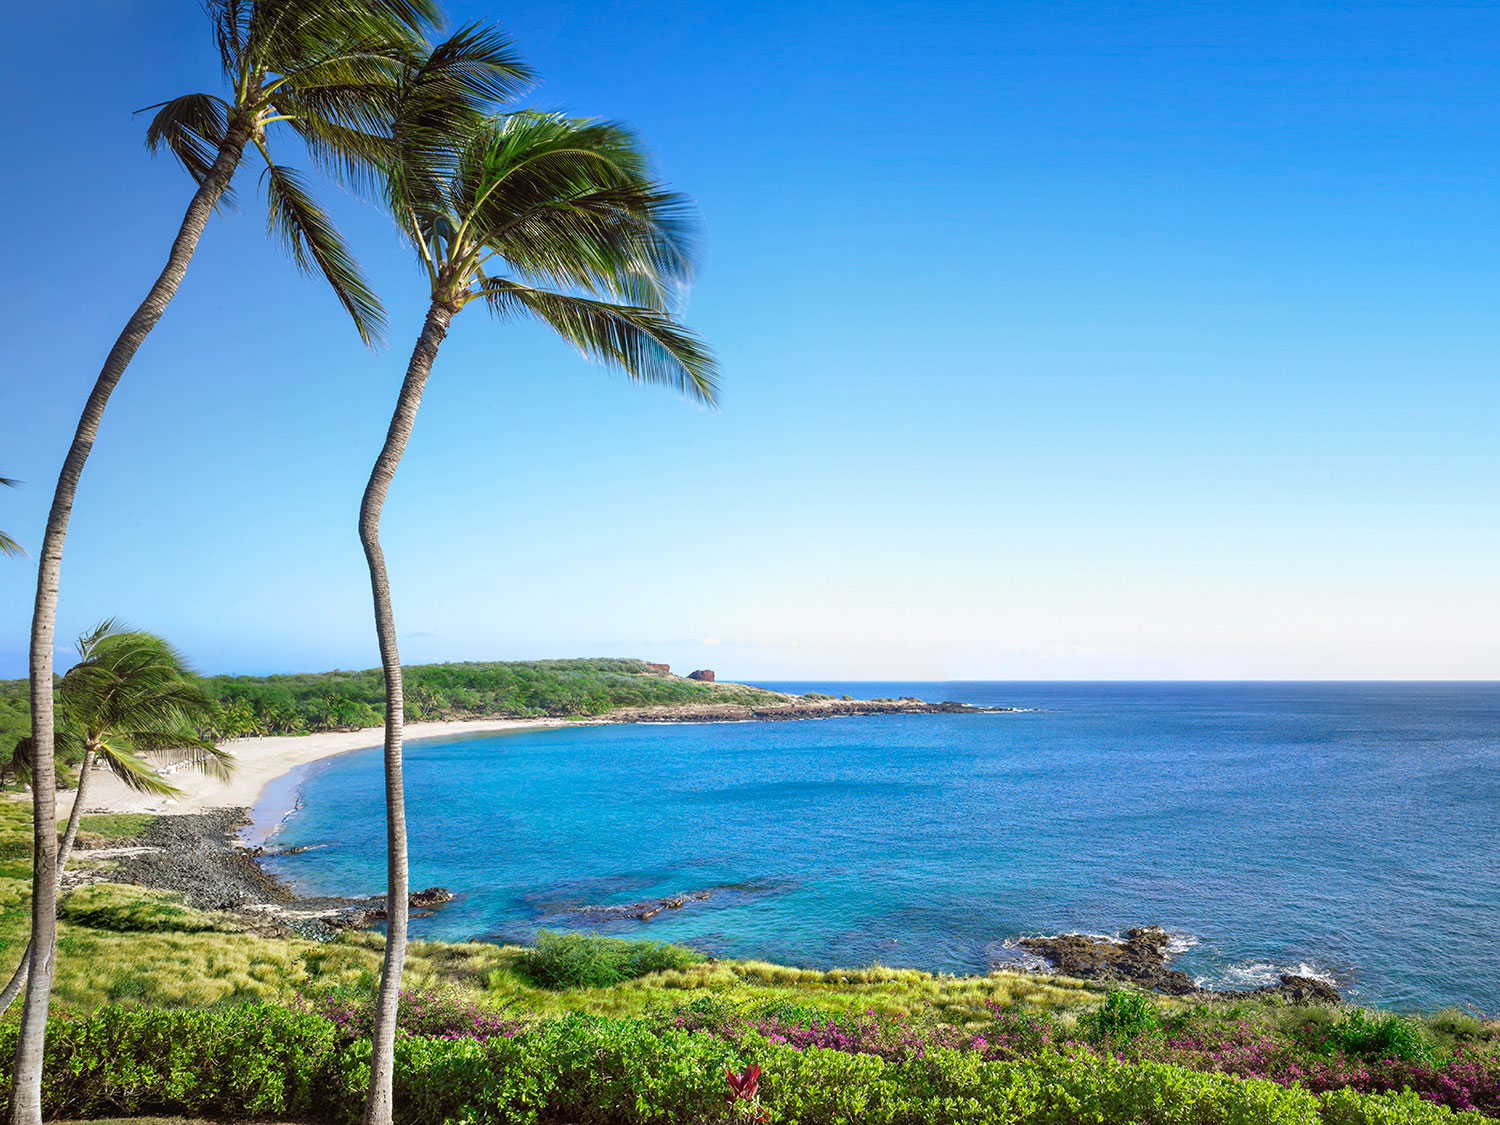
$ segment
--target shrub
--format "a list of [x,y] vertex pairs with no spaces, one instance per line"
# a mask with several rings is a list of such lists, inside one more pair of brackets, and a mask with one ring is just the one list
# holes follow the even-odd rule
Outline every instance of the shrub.
[[1305,1041],[1307,1046],[1320,1054],[1329,1055],[1339,1052],[1366,1059],[1393,1059],[1404,1062],[1423,1063],[1432,1061],[1432,1045],[1424,1030],[1416,1021],[1393,1014],[1373,1015],[1361,1009],[1353,1009],[1317,1034],[1309,1035]]
[[705,959],[697,950],[667,943],[631,941],[617,938],[541,931],[532,946],[519,957],[517,967],[523,975],[539,986],[550,989],[586,987],[607,987],[654,972],[682,969]]
[[1099,1009],[1085,1016],[1081,1022],[1093,1040],[1102,1045],[1120,1045],[1160,1040],[1162,1032],[1161,1017],[1155,1005],[1142,993],[1126,989],[1117,989],[1108,994]]
[[[1162,1125],[1483,1125],[1489,1118],[1453,1113],[1410,1092],[1370,1095],[1341,1090],[1319,1096],[1305,1089],[1075,1049],[1011,1061],[988,1061],[975,1051],[936,1046],[898,1061],[815,1046],[799,1049],[749,1032],[737,1041],[637,1020],[574,1015],[485,1040],[407,1035],[396,1042],[396,1120],[414,1125],[691,1125],[724,1119],[724,1072],[760,1067],[760,1102],[769,1123],[788,1125]],[[343,1037],[333,1022],[315,1013],[257,1004],[215,1011],[103,1008],[85,1020],[54,1020],[48,1030],[43,1104],[49,1117],[173,1114],[233,1119],[357,1121],[368,1079],[369,1040]],[[0,1024],[0,1068],[9,1064],[17,1028]],[[0,1070],[0,1113],[6,1109],[9,1078]]]
[[[522,1026],[520,1022],[461,997],[450,988],[401,989],[399,993],[397,1023],[398,1035],[446,1039],[467,1039],[479,1041],[515,1036]],[[329,1020],[345,1042],[373,1035],[374,997],[373,980],[368,987],[358,986],[331,990],[315,996],[299,996],[299,1008]]]

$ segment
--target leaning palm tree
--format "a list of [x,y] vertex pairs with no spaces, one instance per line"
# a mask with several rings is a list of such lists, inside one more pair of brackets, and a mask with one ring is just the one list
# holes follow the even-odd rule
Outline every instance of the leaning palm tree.
[[[203,694],[184,658],[164,639],[151,633],[123,629],[108,619],[77,640],[78,661],[62,679],[57,690],[58,712],[57,745],[80,755],[78,782],[66,830],[58,846],[58,886],[76,840],[88,786],[96,763],[102,764],[131,790],[173,797],[181,792],[139,756],[152,752],[163,765],[191,765],[217,777],[227,778],[234,759],[196,732],[200,723],[211,714],[212,702]],[[0,1016],[8,1009],[28,977],[29,959],[24,955],[11,980],[0,994]],[[15,748],[11,766],[21,780],[29,778],[32,767],[32,740],[24,737]]]
[[[0,553],[11,557],[24,556],[26,552],[15,539],[0,530]],[[10,478],[0,477],[0,486],[17,487],[20,482]]]
[[[53,684],[53,646],[62,554],[75,493],[110,396],[142,342],[159,320],[180,284],[211,213],[231,199],[230,184],[249,148],[266,164],[260,178],[269,204],[269,230],[283,241],[297,266],[325,277],[367,343],[376,339],[382,330],[383,310],[328,216],[314,201],[300,172],[271,158],[270,140],[277,129],[292,132],[317,166],[357,186],[371,182],[371,165],[385,161],[395,90],[418,56],[424,33],[437,21],[436,0],[205,0],[229,90],[228,96],[192,93],[158,105],[146,135],[148,147],[175,155],[197,186],[170,250],[166,265],[114,344],[87,400],[57,482],[40,551],[30,646],[35,855],[31,973],[16,1052],[11,1116],[16,1125],[39,1125],[42,1054],[55,934],[56,843]],[[454,82],[497,86],[492,59],[479,68],[461,55],[444,60]],[[513,59],[503,95],[526,76]]]
[[372,1069],[365,1125],[389,1125],[395,1022],[407,930],[408,878],[402,771],[403,681],[387,573],[379,536],[379,521],[389,486],[408,442],[429,373],[454,316],[476,300],[501,319],[533,317],[548,325],[586,356],[623,371],[634,380],[667,385],[710,405],[716,396],[714,361],[699,340],[675,322],[669,311],[677,288],[691,276],[692,249],[683,199],[653,182],[636,138],[619,125],[530,112],[474,120],[468,128],[440,133],[425,126],[425,99],[409,96],[398,114],[386,191],[389,209],[418,254],[429,283],[429,306],[386,435],[363,497],[358,524],[370,574],[386,696],[384,746],[388,839],[387,937],[372,1038]]

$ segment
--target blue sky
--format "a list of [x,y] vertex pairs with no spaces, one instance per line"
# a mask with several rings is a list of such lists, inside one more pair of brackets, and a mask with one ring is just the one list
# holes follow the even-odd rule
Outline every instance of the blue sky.
[[[631,122],[703,214],[708,252],[687,315],[721,355],[726,393],[716,415],[601,372],[537,330],[496,325],[471,308],[446,341],[384,523],[407,661],[629,654],[742,678],[1500,678],[1500,406],[1499,5],[1446,3],[514,4],[450,3],[454,20],[498,19],[543,78],[531,103]],[[423,313],[422,282],[386,220],[332,187],[322,191],[392,312],[389,349],[365,352],[334,302],[267,243],[252,172],[241,173],[242,213],[212,223],[178,298],[117,391],[84,480],[65,557],[59,638],[110,614],[169,635],[205,670],[269,673],[377,663],[355,509]],[[0,525],[34,549],[68,434],[108,346],[156,272],[190,193],[182,171],[144,151],[138,107],[219,84],[204,18],[178,0],[86,0],[66,7],[15,5],[4,13],[4,241],[3,473],[28,483],[0,497]],[[22,675],[34,573],[27,561],[0,561],[0,675]]]

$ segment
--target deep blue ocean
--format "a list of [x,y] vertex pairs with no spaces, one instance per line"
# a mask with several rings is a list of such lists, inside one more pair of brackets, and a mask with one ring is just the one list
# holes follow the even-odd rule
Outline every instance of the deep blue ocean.
[[[816,721],[571,728],[408,744],[406,769],[413,887],[447,886],[463,897],[411,926],[418,938],[526,940],[539,928],[578,929],[687,942],[717,954],[820,967],[881,964],[968,973],[1019,960],[1011,941],[1021,935],[1162,925],[1179,937],[1176,965],[1208,984],[1247,987],[1292,970],[1327,975],[1361,1002],[1426,1009],[1469,1003],[1493,1014],[1500,1000],[1500,684],[954,683],[769,683],[785,690],[941,699],[1033,709],[1008,714],[859,717]],[[385,889],[380,754],[372,748],[306,767],[299,806],[273,838],[279,846],[323,845],[267,864],[307,892],[356,895]],[[645,921],[595,923],[577,909],[711,888],[712,896]]]

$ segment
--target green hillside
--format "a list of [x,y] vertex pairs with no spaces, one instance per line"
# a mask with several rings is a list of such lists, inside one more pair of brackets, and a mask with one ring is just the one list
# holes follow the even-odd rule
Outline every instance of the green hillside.
[[[619,708],[695,703],[764,703],[780,698],[774,693],[741,685],[704,683],[656,672],[643,661],[630,659],[575,659],[519,662],[473,662],[418,665],[406,667],[406,718],[411,721],[478,717],[599,716]],[[212,733],[221,739],[248,734],[290,734],[380,725],[385,691],[379,669],[266,676],[209,676],[201,682],[219,706]],[[0,681],[0,748],[7,759],[11,745],[29,730],[26,680]]]

